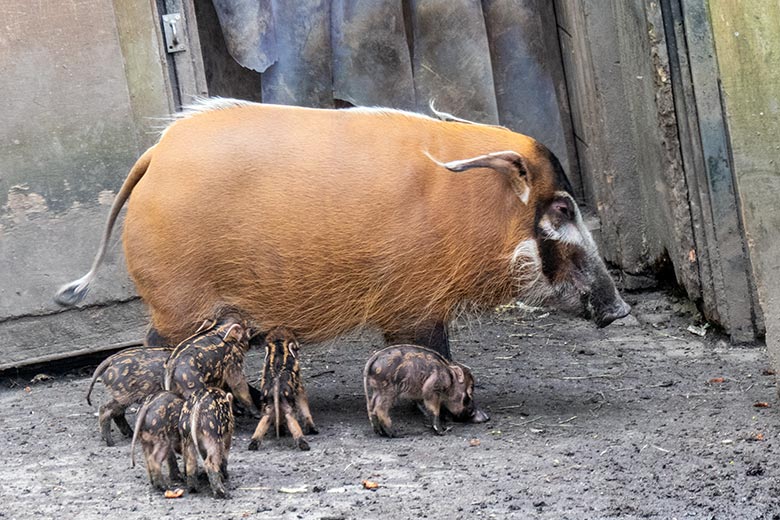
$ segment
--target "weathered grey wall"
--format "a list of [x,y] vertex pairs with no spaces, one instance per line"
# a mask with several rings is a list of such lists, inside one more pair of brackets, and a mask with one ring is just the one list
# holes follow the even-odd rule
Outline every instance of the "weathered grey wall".
[[776,2],[731,2],[727,0],[708,0],[728,122],[734,168],[751,258],[760,301],[765,316],[767,345],[774,368],[780,375],[780,232],[780,110],[780,4]]
[[[428,112],[431,99],[438,109],[469,120],[502,125],[537,138],[557,155],[570,177],[578,196],[582,194],[557,38],[553,5],[547,0],[337,0],[302,0],[293,4],[275,0],[260,5],[248,0],[213,0],[228,52],[242,65],[259,73],[263,102],[319,107],[380,106]],[[217,29],[204,20],[200,22],[218,48],[204,48],[208,86],[218,88],[220,93],[249,99],[244,83],[227,81],[227,77],[238,77],[235,70],[224,66],[216,56],[223,55],[222,45],[215,41]],[[209,13],[205,5],[198,11]]]
[[[107,211],[130,166],[153,139],[150,116],[162,116],[170,110],[160,54],[157,50],[157,32],[151,14],[151,4],[141,3],[145,10],[117,1],[122,23],[118,23],[112,0],[93,0],[62,5],[48,2],[20,3],[14,0],[0,0],[4,28],[0,36],[0,111],[0,285],[0,344],[5,345],[0,370],[40,350],[50,355],[70,350],[90,337],[107,345],[137,337],[144,320],[140,305],[130,305],[120,321],[109,308],[113,303],[133,300],[133,288],[126,275],[118,242],[114,247],[87,303],[91,310],[61,310],[51,299],[58,286],[85,273],[95,253]],[[100,329],[99,339],[90,335]]]
[[735,342],[752,341],[761,326],[754,310],[749,277],[727,155],[727,136],[718,95],[718,75],[713,56],[709,22],[701,17],[705,0],[618,1],[584,0],[577,2],[558,0],[555,5],[585,199],[593,205],[601,220],[600,236],[603,254],[623,270],[627,288],[638,288],[655,283],[654,274],[663,262],[671,261],[677,280],[694,300],[702,301],[706,318],[723,326]]

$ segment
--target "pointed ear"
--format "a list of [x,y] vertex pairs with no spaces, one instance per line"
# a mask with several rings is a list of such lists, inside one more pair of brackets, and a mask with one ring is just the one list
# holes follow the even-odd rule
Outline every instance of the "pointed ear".
[[467,159],[451,161],[446,163],[440,162],[426,152],[425,153],[429,158],[441,166],[453,172],[461,172],[475,168],[489,168],[505,176],[509,179],[513,189],[523,203],[527,205],[530,195],[530,186],[528,180],[528,169],[522,156],[516,152],[510,150],[486,154]]
[[459,384],[463,384],[465,380],[465,377],[463,369],[460,366],[456,365],[452,365],[451,364],[450,369],[453,375]]
[[226,330],[223,336],[223,341],[227,341],[231,340],[236,341],[240,341],[244,333],[244,329],[239,323],[234,323]]
[[218,320],[206,319],[195,332],[194,334],[196,335],[209,330],[215,326]]

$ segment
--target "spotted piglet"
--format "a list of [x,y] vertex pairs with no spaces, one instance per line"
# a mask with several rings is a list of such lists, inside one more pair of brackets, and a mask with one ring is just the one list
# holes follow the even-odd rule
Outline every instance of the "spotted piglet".
[[[136,441],[140,438],[148,474],[151,485],[161,490],[166,489],[172,480],[181,480],[175,454],[181,452],[181,443],[179,431],[179,421],[184,400],[175,394],[167,391],[163,391],[146,398],[137,415],[131,447],[131,456],[132,466],[135,467],[135,449]],[[162,464],[167,463],[169,474],[169,481],[165,480],[162,473]]]
[[188,489],[197,492],[198,455],[203,459],[203,463],[213,494],[217,498],[228,498],[224,480],[229,476],[227,471],[228,459],[234,427],[234,417],[232,411],[233,395],[219,388],[211,387],[194,391],[184,404],[179,420],[179,428]]
[[410,399],[422,404],[421,408],[431,420],[434,431],[441,436],[444,432],[441,426],[440,412],[443,405],[458,421],[484,422],[483,413],[475,407],[473,400],[474,379],[469,369],[463,365],[446,359],[436,352],[429,349],[413,345],[393,345],[377,352],[368,361],[363,371],[364,388],[369,419],[374,429],[378,434],[389,437],[395,436],[389,412],[398,399]]
[[172,348],[156,347],[135,347],[123,350],[105,359],[95,370],[86,397],[87,403],[91,406],[91,393],[98,378],[102,376],[103,383],[112,398],[99,407],[99,425],[102,437],[108,446],[115,445],[111,432],[111,419],[126,437],[132,437],[133,432],[125,417],[125,411],[127,407],[161,390],[164,374],[164,365],[172,351]]
[[170,356],[165,369],[165,389],[174,392],[186,399],[195,391],[209,387],[229,388],[240,402],[256,416],[260,414],[250,394],[250,389],[243,371],[243,367],[245,355],[250,346],[248,329],[232,318],[224,318],[203,327],[194,335],[180,343]]
[[249,445],[249,450],[257,450],[272,422],[275,426],[277,439],[280,435],[280,423],[282,414],[287,428],[293,437],[296,446],[305,452],[310,449],[296,415],[304,422],[305,434],[316,434],[317,432],[309,407],[308,400],[302,383],[298,358],[299,344],[291,331],[283,327],[276,327],[267,334],[264,341],[266,351],[261,383],[262,415]]

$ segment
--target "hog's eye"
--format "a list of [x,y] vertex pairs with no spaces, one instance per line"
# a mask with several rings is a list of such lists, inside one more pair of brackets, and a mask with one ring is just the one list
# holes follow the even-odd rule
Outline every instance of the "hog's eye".
[[573,220],[575,216],[573,203],[569,197],[560,197],[553,201],[551,204],[549,212],[554,221],[561,223]]

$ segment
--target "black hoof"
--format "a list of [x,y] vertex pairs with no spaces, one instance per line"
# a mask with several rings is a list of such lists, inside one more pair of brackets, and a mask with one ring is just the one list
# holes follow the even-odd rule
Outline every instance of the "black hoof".
[[213,490],[213,494],[214,498],[221,499],[229,499],[230,497],[229,493],[227,491],[218,489],[217,490]]
[[255,440],[253,440],[249,443],[248,450],[251,451],[257,451],[259,447],[259,442]]
[[301,438],[296,443],[298,448],[302,451],[309,451],[310,447],[308,443],[305,439]]

